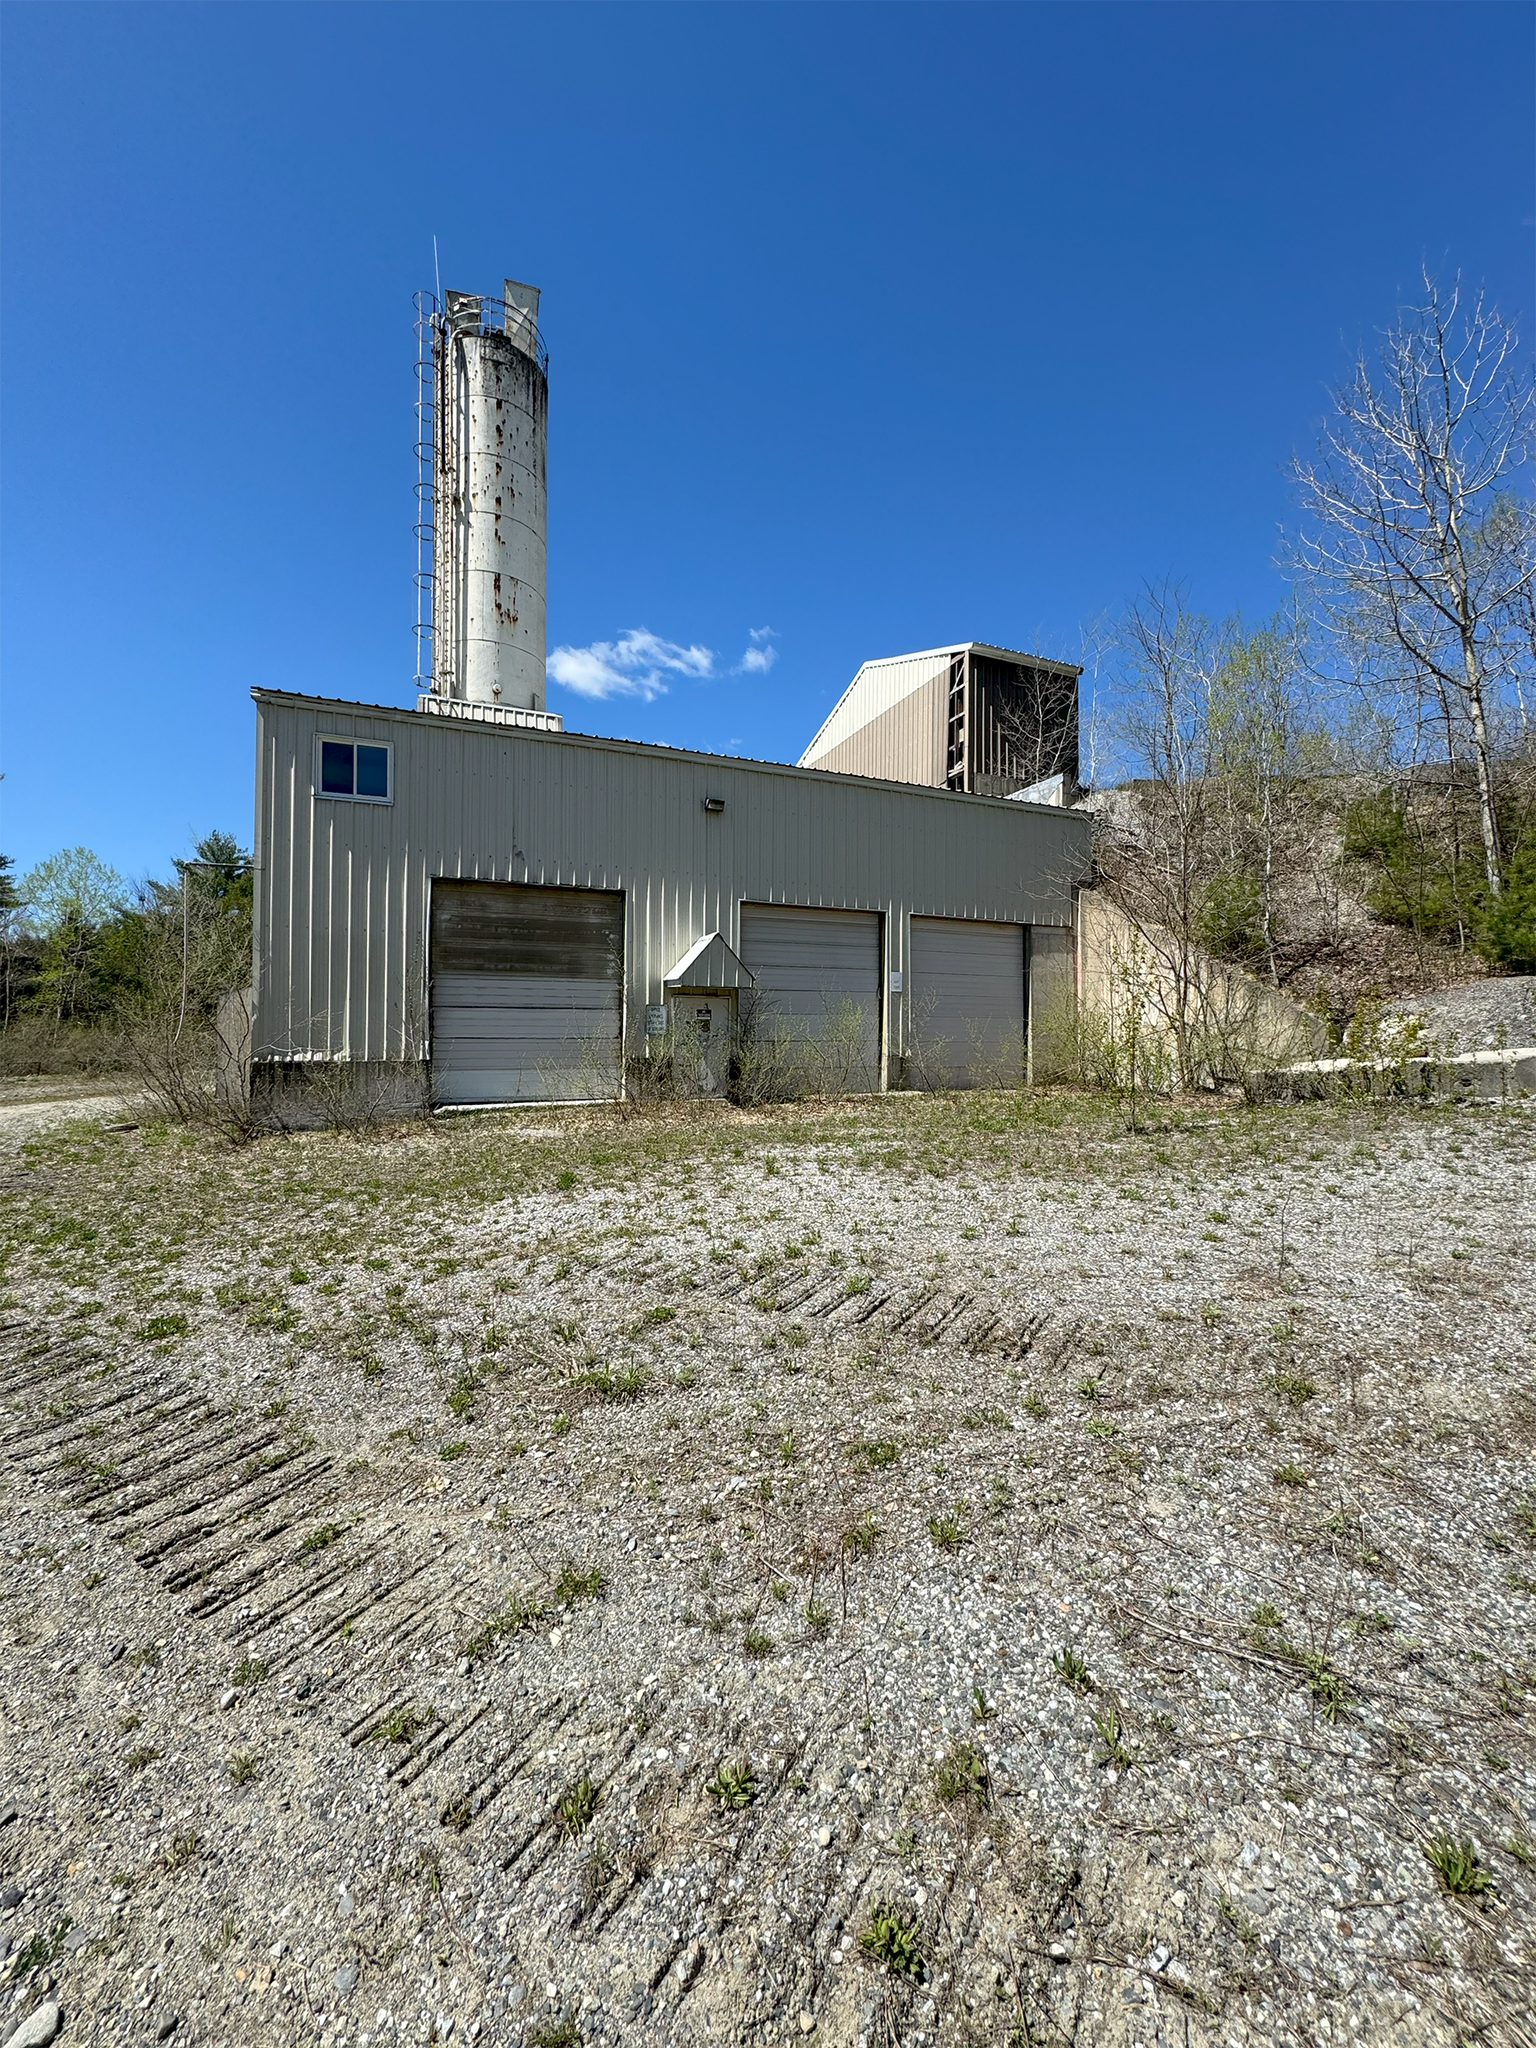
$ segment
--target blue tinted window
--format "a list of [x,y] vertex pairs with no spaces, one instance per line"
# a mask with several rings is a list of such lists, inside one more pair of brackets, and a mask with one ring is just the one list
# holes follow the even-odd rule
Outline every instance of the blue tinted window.
[[321,747],[321,789],[323,794],[351,796],[354,792],[354,749],[351,744],[323,740]]
[[359,744],[356,749],[356,794],[361,797],[388,798],[388,750],[384,747]]

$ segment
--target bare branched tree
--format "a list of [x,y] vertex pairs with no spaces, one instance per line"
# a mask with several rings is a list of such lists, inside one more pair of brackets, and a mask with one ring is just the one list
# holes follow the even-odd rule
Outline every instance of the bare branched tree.
[[1536,406],[1532,377],[1516,364],[1516,333],[1480,293],[1467,304],[1458,281],[1444,294],[1426,272],[1424,301],[1403,311],[1386,335],[1374,366],[1362,353],[1340,389],[1315,462],[1298,461],[1294,468],[1309,526],[1296,545],[1298,564],[1320,595],[1323,625],[1347,648],[1346,670],[1377,689],[1404,690],[1439,709],[1453,770],[1459,731],[1465,731],[1475,767],[1487,888],[1497,896],[1504,880],[1494,781],[1494,713],[1511,679],[1536,562],[1531,506],[1512,499],[1509,481],[1530,454]]
[[1190,609],[1180,588],[1167,584],[1149,589],[1127,610],[1115,634],[1122,701],[1122,741],[1143,772],[1128,791],[1111,792],[1099,814],[1095,854],[1099,884],[1129,918],[1157,961],[1181,1083],[1195,1085],[1202,962],[1200,923],[1206,897],[1220,794],[1213,776],[1212,692],[1226,664],[1227,633]]
[[[1300,623],[1283,615],[1249,635],[1234,620],[1224,631],[1223,657],[1210,689],[1210,751],[1223,808],[1224,860],[1229,889],[1227,916],[1234,943],[1223,949],[1232,957],[1261,956],[1269,978],[1277,987],[1282,979],[1279,957],[1279,905],[1283,883],[1294,882],[1293,866],[1303,851],[1296,831],[1298,802],[1307,775],[1324,765],[1318,725],[1309,715]],[[1252,889],[1252,944],[1244,947],[1237,927],[1250,907],[1244,898]],[[1213,939],[1213,906],[1208,898],[1204,919],[1207,941]]]

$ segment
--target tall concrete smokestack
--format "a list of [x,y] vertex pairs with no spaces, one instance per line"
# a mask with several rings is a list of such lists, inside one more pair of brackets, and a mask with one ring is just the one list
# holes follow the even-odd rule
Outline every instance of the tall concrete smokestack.
[[433,693],[435,697],[543,713],[545,698],[547,355],[538,334],[539,290],[507,279],[501,296],[448,292],[434,328]]

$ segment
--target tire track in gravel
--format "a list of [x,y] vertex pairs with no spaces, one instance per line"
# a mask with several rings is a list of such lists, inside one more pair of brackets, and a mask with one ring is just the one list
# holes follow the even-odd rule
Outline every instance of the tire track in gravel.
[[[909,1335],[922,1347],[952,1342],[973,1355],[997,1349],[1004,1359],[1018,1360],[1028,1353],[1050,1320],[1050,1311],[1031,1310],[1022,1317],[999,1300],[981,1299],[967,1289],[941,1287],[935,1282],[882,1283],[879,1277],[828,1262],[796,1273],[739,1266],[701,1280],[692,1270],[661,1260],[635,1260],[626,1253],[616,1260],[583,1268],[579,1277],[588,1282],[598,1276],[631,1289],[648,1288],[660,1296],[680,1290],[699,1293],[721,1302],[749,1300],[761,1314],[779,1316],[801,1312],[825,1327]],[[551,1259],[544,1283],[558,1284],[563,1259]],[[862,1278],[867,1284],[850,1288],[850,1281]]]
[[[61,1494],[72,1510],[105,1530],[191,1622],[212,1626],[255,1678],[285,1680],[288,1704],[308,1712],[328,1705],[341,1720],[333,1735],[354,1748],[395,1705],[415,1700],[398,1682],[415,1655],[458,1628],[452,1597],[461,1574],[455,1545],[438,1543],[423,1557],[398,1518],[364,1509],[342,1524],[317,1522],[328,1509],[338,1513],[343,1490],[336,1459],[268,1418],[253,1421],[217,1407],[192,1386],[163,1377],[92,1400],[91,1384],[102,1370],[97,1352],[37,1344],[25,1324],[0,1330],[0,1405],[15,1419],[0,1434],[0,1461]],[[460,1746],[490,1713],[489,1702],[473,1702],[444,1718],[436,1713],[385,1775],[400,1792],[460,1763]],[[470,1783],[487,1806],[517,1774],[505,1750],[499,1767],[471,1764]],[[539,1731],[558,1728],[573,1709],[558,1702],[536,1717],[524,1747],[537,1748]],[[310,1668],[340,1644],[358,1641],[347,1667]],[[57,1411],[39,1423],[28,1414],[42,1379]],[[369,1690],[375,1704],[358,1713],[356,1696]],[[88,1453],[79,1448],[82,1426],[90,1430]]]

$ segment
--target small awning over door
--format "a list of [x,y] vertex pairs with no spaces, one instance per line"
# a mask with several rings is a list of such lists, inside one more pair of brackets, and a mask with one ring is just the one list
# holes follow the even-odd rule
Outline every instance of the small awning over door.
[[919,1087],[1012,1086],[1021,1083],[1025,1074],[1025,928],[1020,925],[914,916],[910,920],[908,1064],[910,1080]]
[[431,1015],[434,1100],[442,1104],[611,1099],[620,1092],[623,1008],[624,898],[615,893],[438,879],[433,883],[431,913]]
[[663,978],[666,992],[695,990],[727,992],[751,989],[754,978],[717,930],[705,935],[695,942]]

